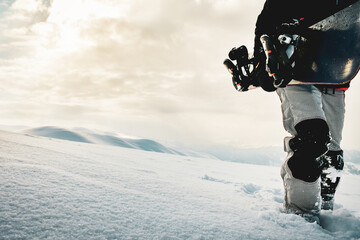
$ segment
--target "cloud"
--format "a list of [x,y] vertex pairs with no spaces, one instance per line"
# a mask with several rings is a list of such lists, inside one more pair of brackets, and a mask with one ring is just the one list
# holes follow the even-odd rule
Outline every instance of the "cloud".
[[[1,18],[0,59],[0,79],[4,85],[0,99],[4,100],[0,114],[2,119],[18,120],[20,125],[26,120],[38,123],[50,121],[44,125],[53,125],[58,122],[62,125],[96,125],[124,131],[132,130],[126,133],[181,139],[188,142],[199,141],[228,141],[236,135],[235,127],[245,138],[252,135],[248,126],[255,119],[248,114],[260,105],[255,95],[251,97],[237,94],[231,84],[231,78],[221,63],[231,48],[242,43],[251,45],[256,18],[264,1],[204,0],[156,0],[152,1],[138,0],[72,0],[34,1],[17,0],[9,6]],[[270,121],[279,116],[268,113]]]

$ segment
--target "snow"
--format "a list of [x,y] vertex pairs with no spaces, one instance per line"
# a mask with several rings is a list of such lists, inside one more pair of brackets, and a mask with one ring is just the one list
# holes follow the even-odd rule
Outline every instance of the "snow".
[[69,141],[45,137],[0,131],[0,239],[7,239],[200,239],[360,239],[360,194],[359,190],[360,176],[348,172],[344,173],[337,193],[335,210],[323,212],[321,217],[322,225],[307,222],[300,216],[282,213],[283,189],[278,166],[266,166],[222,161],[218,159],[166,153],[94,143]]

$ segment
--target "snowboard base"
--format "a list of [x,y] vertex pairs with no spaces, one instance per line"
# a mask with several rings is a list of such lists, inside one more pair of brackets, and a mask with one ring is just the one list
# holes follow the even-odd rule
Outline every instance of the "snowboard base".
[[309,39],[302,44],[299,48],[298,58],[294,69],[294,80],[292,84],[300,83],[307,84],[321,84],[325,85],[329,84],[333,85],[349,83],[355,77],[359,70],[360,64],[360,1],[357,1],[356,3],[315,24],[310,27]]

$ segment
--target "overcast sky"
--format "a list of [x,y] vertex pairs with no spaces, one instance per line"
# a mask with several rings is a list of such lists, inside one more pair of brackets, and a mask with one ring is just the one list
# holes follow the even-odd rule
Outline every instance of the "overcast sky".
[[[223,144],[238,147],[258,147],[272,145],[282,146],[282,138],[287,134],[283,131],[279,100],[276,93],[266,93],[259,89],[243,93],[236,92],[232,85],[230,76],[222,64],[230,48],[244,44],[252,48],[255,22],[265,0],[55,0],[0,0],[0,125],[83,127],[110,131],[196,146],[201,145]],[[344,148],[359,148],[360,136],[358,103],[360,99],[355,93],[360,90],[360,80],[355,80],[347,95],[347,113],[344,134]]]

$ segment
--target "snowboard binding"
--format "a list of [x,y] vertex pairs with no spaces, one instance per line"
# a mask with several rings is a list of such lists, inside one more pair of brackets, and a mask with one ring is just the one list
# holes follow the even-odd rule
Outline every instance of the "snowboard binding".
[[295,60],[301,38],[299,35],[293,34],[294,35],[286,34],[279,35],[276,43],[273,43],[272,39],[267,35],[261,35],[260,40],[266,56],[266,60],[265,69],[269,76],[273,78],[273,84],[274,88],[282,88],[286,86],[293,78],[294,74]]
[[[252,86],[253,83],[253,78],[251,77],[251,73],[250,69],[253,64],[253,59],[249,59],[248,55],[248,51],[246,47],[244,45],[237,48],[234,47],[228,54],[230,59],[225,59],[224,64],[228,70],[232,75],[232,78],[233,84],[236,90],[243,92],[248,90],[251,84]],[[236,65],[231,61],[236,61]]]
[[[238,91],[243,92],[255,87],[261,86],[264,90],[269,92],[274,91],[278,88],[286,87],[288,83],[292,80],[294,76],[295,60],[297,57],[299,50],[299,46],[306,41],[306,39],[296,34],[282,34],[274,39],[267,35],[262,35],[260,39],[262,50],[260,51],[263,56],[258,62],[254,58],[250,58],[246,46],[241,46],[237,48],[233,48],[229,53],[229,59],[224,60],[224,64],[231,74],[234,87]],[[232,62],[232,61],[236,61],[236,65]]]

